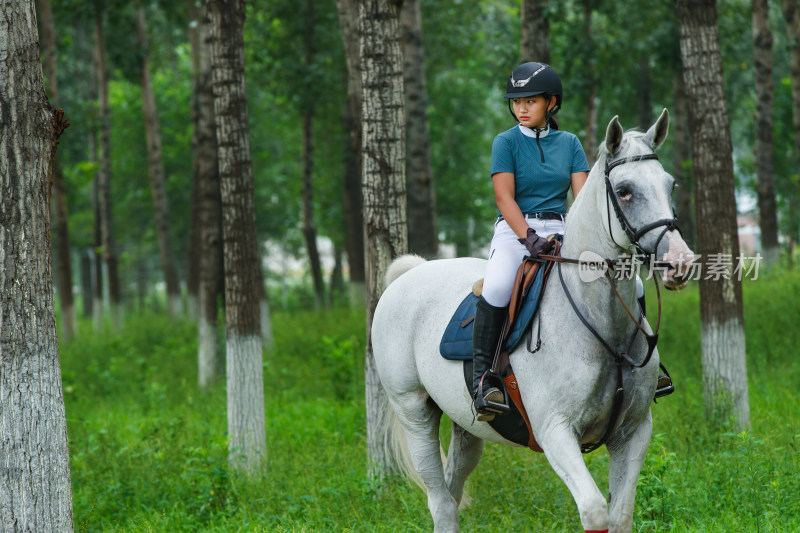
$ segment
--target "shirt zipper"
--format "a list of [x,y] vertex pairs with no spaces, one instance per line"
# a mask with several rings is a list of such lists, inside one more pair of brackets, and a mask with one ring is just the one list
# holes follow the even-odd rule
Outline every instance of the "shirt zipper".
[[540,142],[540,130],[537,128],[535,128],[536,134],[536,140],[541,156],[541,162],[545,164],[545,158]]

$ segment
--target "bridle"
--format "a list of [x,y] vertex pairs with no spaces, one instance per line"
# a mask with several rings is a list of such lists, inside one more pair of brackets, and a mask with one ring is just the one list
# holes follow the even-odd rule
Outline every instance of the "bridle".
[[[619,198],[610,181],[610,171],[623,164],[648,160],[658,160],[658,155],[652,153],[610,161],[608,153],[605,159],[604,176],[607,200],[607,210],[609,234],[612,240],[618,247],[623,248],[614,238],[611,223],[609,203],[613,206],[616,216],[626,235],[634,247],[642,254],[648,256],[653,255],[657,252],[658,246],[666,233],[671,230],[680,230],[677,224],[678,220],[673,212],[673,218],[657,220],[638,229],[633,227],[623,212],[621,207]],[[638,240],[648,232],[664,225],[664,229],[659,236],[652,251],[645,251]]]
[[[561,268],[561,263],[586,264],[586,262],[554,255],[539,255],[541,259],[556,261],[561,286],[573,310],[584,325],[609,353],[613,356],[616,365],[617,383],[609,425],[600,441],[581,446],[581,452],[588,453],[595,450],[607,442],[615,426],[620,413],[624,397],[622,370],[623,363],[630,365],[632,372],[648,364],[656,347],[661,317],[661,296],[659,282],[653,277],[657,292],[658,312],[656,326],[651,335],[641,325],[644,313],[637,320],[621,297],[609,272],[618,262],[609,258],[593,264],[603,266],[605,277],[608,281],[617,299],[621,304],[636,327],[631,336],[627,348],[623,351],[616,350],[589,322],[577,306],[565,283]],[[604,173],[606,189],[607,206],[612,205],[618,220],[631,243],[640,253],[648,257],[655,254],[666,232],[675,229],[680,231],[677,225],[677,216],[670,219],[661,219],[637,229],[633,227],[622,211],[619,199],[611,184],[609,177],[611,170],[623,164],[658,159],[655,153],[625,158],[610,162],[607,154]],[[630,357],[629,353],[639,332],[644,335],[648,345],[648,352],[641,363],[637,363]],[[648,231],[664,226],[651,252],[644,250],[639,241]],[[614,238],[609,209],[607,209],[609,233],[613,241],[618,247],[623,248]]]

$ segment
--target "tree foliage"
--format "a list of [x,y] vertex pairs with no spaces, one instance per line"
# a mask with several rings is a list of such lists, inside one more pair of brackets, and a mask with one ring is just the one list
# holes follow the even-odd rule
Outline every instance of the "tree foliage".
[[[172,218],[172,235],[178,257],[186,257],[191,205],[191,68],[187,7],[184,2],[106,0],[94,2],[67,0],[54,3],[60,57],[59,80],[61,103],[73,125],[60,144],[69,204],[71,240],[76,248],[89,248],[92,242],[91,181],[96,170],[88,151],[88,137],[97,126],[92,63],[94,12],[101,8],[108,23],[107,37],[111,72],[111,104],[115,217],[123,277],[132,280],[134,263],[144,257],[155,266],[156,244],[152,208],[145,164],[144,130],[136,70],[139,52],[132,32],[136,7],[144,5],[148,13],[154,86],[162,129],[167,192]],[[342,204],[344,136],[341,117],[346,101],[345,63],[334,2],[315,3],[314,60],[308,65],[303,58],[307,22],[296,2],[256,0],[248,4],[245,39],[252,148],[259,240],[273,242],[303,261],[300,198],[302,142],[301,110],[312,99],[317,110],[314,131],[315,220],[320,235],[342,246],[344,240]],[[436,186],[440,242],[455,245],[458,254],[482,255],[481,248],[488,242],[496,209],[488,173],[492,137],[515,124],[501,95],[507,75],[519,60],[520,0],[421,0],[432,156]],[[564,105],[558,117],[563,129],[585,136],[585,105],[593,82],[599,135],[612,115],[619,115],[624,124],[636,124],[640,99],[647,98],[655,115],[662,107],[673,108],[672,80],[680,67],[676,14],[672,2],[622,0],[570,0],[548,3],[551,61],[564,80]],[[753,54],[750,36],[750,3],[746,0],[726,0],[719,2],[719,25],[740,210],[755,209]],[[799,214],[790,211],[788,200],[799,190],[792,136],[789,43],[779,6],[773,4],[770,15],[775,38],[774,57],[775,176],[780,226],[784,235]],[[581,35],[588,4],[592,27],[591,40]],[[671,144],[669,138],[661,156],[668,171],[671,167]],[[640,80],[645,67],[649,81],[645,96]]]

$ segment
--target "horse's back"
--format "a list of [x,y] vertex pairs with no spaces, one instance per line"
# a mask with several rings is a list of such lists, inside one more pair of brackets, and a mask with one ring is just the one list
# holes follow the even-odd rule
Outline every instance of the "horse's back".
[[437,350],[439,341],[450,318],[458,305],[469,292],[474,282],[483,276],[486,260],[474,258],[457,258],[423,262],[401,274],[384,291],[377,306],[372,324],[373,346],[377,359],[396,358],[401,356],[395,352],[412,352],[416,349],[428,349],[431,345],[430,340],[435,338]]

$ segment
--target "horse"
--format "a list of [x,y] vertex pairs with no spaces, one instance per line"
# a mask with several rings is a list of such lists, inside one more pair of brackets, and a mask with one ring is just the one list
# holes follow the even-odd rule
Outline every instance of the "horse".
[[[636,484],[649,444],[652,428],[650,405],[654,398],[659,366],[658,349],[641,333],[630,339],[636,326],[626,309],[636,309],[635,278],[628,275],[616,280],[598,273],[593,281],[577,266],[565,263],[552,272],[535,321],[543,345],[532,355],[523,342],[509,354],[532,431],[550,464],[572,493],[585,532],[631,532]],[[427,260],[408,255],[397,258],[387,270],[383,292],[376,307],[371,330],[376,368],[388,401],[385,406],[389,429],[385,445],[400,467],[424,488],[436,533],[459,531],[458,509],[464,495],[464,482],[480,460],[485,441],[519,446],[501,437],[485,422],[477,422],[460,361],[444,360],[437,350],[449,318],[485,270],[486,260],[473,258]],[[678,231],[671,202],[674,180],[659,163],[654,150],[663,143],[668,133],[669,114],[666,108],[647,132],[624,131],[616,116],[609,122],[596,164],[592,167],[585,185],[568,212],[561,251],[563,258],[577,258],[582,254],[603,258],[615,258],[638,251],[658,257],[660,280],[666,289],[679,290],[686,285],[693,254]],[[610,456],[608,503],[591,476],[582,457],[582,447],[604,441]],[[439,439],[440,418],[444,411],[452,421],[452,437],[446,457]],[[641,330],[653,333],[649,323],[640,315]],[[620,405],[614,406],[620,386],[624,389]]]

